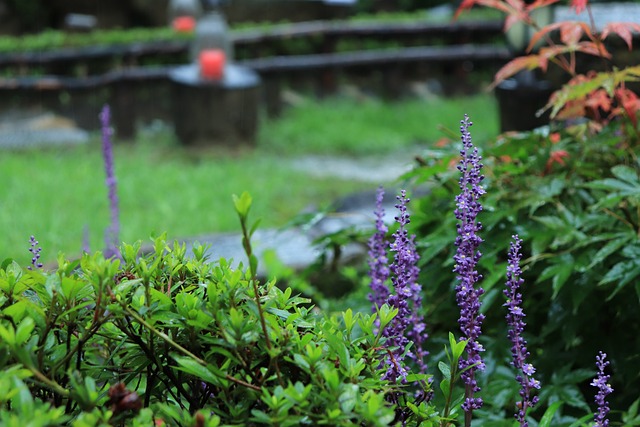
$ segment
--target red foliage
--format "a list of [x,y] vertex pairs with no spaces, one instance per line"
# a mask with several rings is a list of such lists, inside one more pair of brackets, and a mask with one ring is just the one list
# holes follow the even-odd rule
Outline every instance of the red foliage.
[[571,0],[571,7],[575,9],[576,13],[576,14],[580,14],[587,6],[588,0]]
[[611,33],[616,34],[622,39],[624,40],[630,51],[632,48],[632,32],[636,32],[640,33],[640,24],[628,22],[616,22],[612,23],[608,23],[603,30],[601,36],[604,41]]
[[[477,5],[492,8],[505,13],[505,30],[518,21],[536,30],[527,49],[528,54],[514,59],[506,64],[496,73],[492,87],[524,70],[539,69],[546,72],[551,61],[569,74],[572,78],[563,88],[555,92],[545,108],[552,108],[551,117],[560,120],[586,116],[599,126],[591,127],[597,130],[617,116],[627,116],[637,129],[637,116],[640,109],[640,101],[636,95],[624,87],[626,81],[636,81],[640,79],[640,73],[631,66],[621,72],[617,70],[598,74],[592,73],[587,76],[576,74],[576,52],[611,60],[612,56],[605,47],[604,41],[612,34],[618,35],[632,50],[632,36],[634,32],[640,33],[640,23],[608,23],[599,34],[585,22],[573,21],[558,22],[539,28],[531,16],[531,11],[557,2],[559,0],[537,0],[527,5],[524,0],[463,0],[456,13],[456,18],[462,11]],[[579,14],[588,7],[588,0],[570,0],[571,7]],[[531,53],[544,39],[546,45]],[[551,37],[552,33],[556,33],[560,36],[556,39]],[[554,157],[552,163],[563,159]]]
[[567,164],[564,159],[570,157],[569,153],[565,150],[557,150],[551,152],[546,164],[545,169],[545,174],[551,173],[551,169],[554,163],[558,163],[558,164],[563,166]]

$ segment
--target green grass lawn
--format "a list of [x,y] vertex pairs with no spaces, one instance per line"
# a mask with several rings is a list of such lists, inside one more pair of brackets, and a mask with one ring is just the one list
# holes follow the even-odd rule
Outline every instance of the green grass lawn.
[[466,112],[479,124],[474,129],[474,133],[480,140],[498,135],[497,106],[492,95],[485,94],[468,98],[423,100],[413,99],[395,103],[391,103],[369,98],[359,101],[337,98],[329,99],[323,102],[308,102],[286,111],[282,119],[263,127],[261,134],[261,143],[263,148],[287,154],[303,154],[307,153],[326,154],[362,155],[378,154],[382,155],[416,145],[427,145],[439,139],[444,135],[442,130],[443,126],[457,135],[460,121]]
[[[239,224],[232,207],[231,196],[248,190],[254,198],[253,218],[263,218],[263,226],[282,226],[307,206],[326,206],[337,197],[375,186],[369,183],[345,181],[333,178],[319,179],[297,170],[292,165],[296,157],[311,154],[360,156],[365,155],[382,155],[428,145],[443,135],[438,125],[443,124],[455,131],[462,115],[467,111],[476,122],[473,135],[480,140],[497,134],[497,117],[495,104],[490,94],[472,98],[432,101],[414,100],[390,104],[375,101],[359,102],[343,99],[335,99],[320,103],[313,102],[290,109],[278,121],[263,121],[257,149],[231,152],[213,148],[193,150],[179,146],[172,135],[165,133],[143,136],[134,144],[116,144],[115,162],[121,211],[121,239],[127,241],[143,240],[166,231],[171,239],[216,232],[239,231]],[[41,242],[43,261],[54,261],[59,250],[70,256],[78,255],[82,249],[84,230],[88,230],[91,250],[103,249],[104,228],[108,225],[108,209],[100,142],[97,134],[90,144],[83,147],[0,152],[0,260],[10,256],[24,264],[29,263],[28,240],[31,233]]]

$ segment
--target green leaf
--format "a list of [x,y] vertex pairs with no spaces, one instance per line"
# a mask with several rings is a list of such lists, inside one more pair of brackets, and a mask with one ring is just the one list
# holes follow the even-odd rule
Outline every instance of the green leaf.
[[249,193],[244,191],[239,198],[235,193],[232,197],[236,211],[241,218],[247,218],[252,203],[252,199]]
[[637,424],[634,425],[640,425],[640,419],[638,419],[638,410],[640,402],[640,399],[636,399],[631,405],[625,413],[623,413],[622,420],[625,424],[630,424],[635,421]]
[[258,228],[261,222],[261,219],[257,219],[251,228],[249,232],[249,237],[252,237],[255,232]]
[[439,386],[444,396],[448,396],[450,391],[451,383],[450,385],[450,380],[447,378],[443,378],[443,380],[441,381]]
[[587,414],[582,417],[571,424],[569,427],[584,427],[585,425],[589,425],[588,421],[592,421],[594,417],[593,414]]
[[217,370],[210,365],[204,366],[195,360],[189,357],[186,357],[172,356],[180,366],[178,369],[195,376],[206,382],[216,385],[220,385],[220,377],[224,377],[221,372],[212,372]]
[[350,335],[353,328],[357,321],[357,316],[353,317],[353,312],[350,308],[343,312],[343,319],[345,324],[345,328],[347,332],[347,335]]
[[612,282],[616,282],[616,286],[613,292],[608,296],[607,300],[611,300],[622,288],[640,275],[640,264],[639,260],[631,260],[617,263],[609,270],[598,284],[599,285],[604,285]]
[[438,368],[443,375],[444,378],[449,378],[451,377],[451,373],[450,368],[447,364],[442,361],[439,361],[438,366]]
[[0,324],[0,341],[9,345],[15,345],[15,331],[12,325],[8,324],[6,328],[4,325]]
[[541,419],[537,427],[550,427],[555,414],[560,408],[564,403],[560,401],[556,401],[548,407]]
[[352,412],[357,402],[357,398],[359,390],[359,386],[356,384],[344,384],[344,391],[340,395],[338,399],[339,403],[343,413],[348,413]]
[[14,259],[10,258],[7,258],[3,260],[3,261],[0,265],[0,270],[2,270],[6,271],[8,266],[15,262]]
[[452,349],[453,357],[454,357],[454,361],[458,361],[462,355],[465,349],[468,342],[468,340],[461,340],[456,343]]
[[573,272],[574,270],[574,258],[569,254],[564,254],[554,259],[554,264],[546,268],[541,274],[538,279],[538,283],[550,278],[552,278],[552,286],[553,292],[552,299],[555,299],[566,282]]
[[634,238],[632,234],[626,234],[618,238],[610,241],[597,252],[593,257],[591,262],[587,268],[590,269],[597,265],[601,263],[610,255],[616,252],[621,248],[627,245],[632,238]]
[[34,400],[32,395],[29,389],[22,380],[15,377],[14,376],[13,380],[15,388],[19,390],[17,394],[12,401],[12,406],[14,410],[23,417],[28,417],[33,415],[34,407]]
[[612,191],[616,191],[625,194],[631,194],[637,191],[638,187],[637,185],[633,185],[621,180],[610,178],[606,178],[606,179],[595,181],[585,184],[585,186],[589,188],[596,189]]
[[[452,351],[452,352],[456,351],[453,349],[456,347],[457,341],[453,333],[449,331],[448,336],[449,344]],[[455,357],[455,352],[454,354],[454,359]]]
[[258,270],[258,259],[256,255],[252,253],[249,259],[250,267],[251,274],[256,275]]
[[633,183],[638,184],[638,176],[636,170],[628,166],[624,165],[617,165],[613,167],[612,166],[611,171],[613,175],[621,180],[626,181],[633,184]]
[[391,308],[388,304],[384,304],[378,310],[380,322],[379,331],[383,331],[384,329],[398,313],[398,308]]
[[555,230],[564,229],[568,226],[563,220],[555,216],[542,216],[538,217],[533,217],[533,219],[541,223],[550,229]]
[[19,346],[24,344],[29,339],[31,334],[35,327],[35,322],[30,317],[26,317],[21,321],[16,330],[15,337],[15,345]]
[[625,257],[633,260],[640,259],[640,244],[637,242],[633,242],[635,243],[625,246],[621,253]]

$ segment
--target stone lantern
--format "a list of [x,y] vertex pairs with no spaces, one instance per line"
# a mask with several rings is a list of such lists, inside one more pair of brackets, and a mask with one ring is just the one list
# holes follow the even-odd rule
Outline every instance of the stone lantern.
[[173,88],[174,126],[177,137],[183,144],[192,145],[221,144],[231,146],[238,144],[246,144],[251,145],[255,143],[258,124],[260,77],[255,71],[247,67],[233,63],[233,46],[225,19],[219,10],[222,0],[209,0],[204,2],[206,12],[197,22],[190,52],[191,63],[174,69],[169,75]]
[[190,17],[196,20],[200,18],[203,12],[202,5],[200,4],[200,0],[170,0],[168,6],[167,12],[168,22],[171,25],[176,18],[185,17]]
[[201,51],[212,49],[221,49],[224,53],[229,63],[233,58],[233,44],[230,37],[226,21],[219,9],[224,0],[205,0],[205,13],[198,21],[196,27],[194,40],[191,46],[190,57],[193,62],[197,61]]

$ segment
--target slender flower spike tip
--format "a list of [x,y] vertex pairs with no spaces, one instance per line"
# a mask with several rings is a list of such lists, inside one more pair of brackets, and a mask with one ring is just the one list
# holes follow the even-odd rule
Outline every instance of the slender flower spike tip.
[[470,426],[472,411],[481,407],[483,403],[481,398],[474,398],[474,394],[480,390],[475,377],[476,371],[483,371],[485,366],[480,354],[484,349],[478,340],[481,334],[481,327],[485,316],[479,313],[481,303],[479,297],[485,292],[480,286],[476,286],[482,277],[475,268],[482,254],[478,249],[483,240],[477,234],[482,228],[481,223],[477,221],[477,216],[483,209],[478,199],[486,192],[481,184],[484,177],[481,173],[482,166],[481,161],[477,148],[473,145],[469,129],[472,123],[466,115],[461,122],[461,130],[463,147],[460,152],[461,158],[458,169],[461,173],[459,184],[461,192],[456,198],[456,207],[454,214],[458,221],[455,245],[457,249],[454,257],[456,278],[459,283],[456,287],[456,300],[461,312],[458,322],[465,339],[469,342],[466,347],[467,359],[461,358],[459,364],[461,370],[471,367],[461,375],[466,385],[465,400],[462,406],[465,412],[465,425]]
[[106,180],[110,210],[110,224],[106,231],[105,240],[106,245],[105,254],[107,258],[118,255],[118,248],[117,250],[119,231],[120,226],[119,219],[119,211],[117,191],[117,182],[114,171],[114,165],[113,150],[111,138],[113,133],[110,124],[110,109],[108,105],[105,105],[100,113],[100,117],[102,132],[102,139],[103,157],[105,166]]
[[384,194],[384,190],[382,186],[378,188],[376,199],[376,205],[375,214],[376,218],[375,225],[375,232],[368,241],[369,249],[368,255],[369,273],[371,280],[369,299],[372,303],[374,312],[381,306],[386,303],[389,296],[389,290],[386,283],[390,275],[389,271],[387,254],[386,249],[388,245],[385,239],[388,229],[383,220],[384,216],[384,209],[382,205]]
[[607,419],[607,415],[610,409],[606,400],[606,396],[613,392],[613,389],[609,383],[610,375],[605,375],[604,370],[611,362],[606,361],[606,354],[600,351],[598,356],[596,356],[596,365],[598,369],[597,377],[592,381],[590,385],[599,388],[595,398],[596,403],[598,407],[598,411],[595,415],[595,427],[604,427],[609,426],[609,420]]
[[32,234],[30,237],[30,246],[29,251],[32,255],[31,266],[26,267],[30,270],[34,268],[42,268],[43,264],[39,261],[40,257],[40,253],[42,249],[39,245],[39,243]]
[[522,295],[519,290],[524,281],[521,277],[520,261],[522,256],[520,252],[522,240],[515,234],[510,247],[508,258],[506,289],[504,291],[508,301],[503,305],[508,308],[507,321],[509,327],[508,336],[512,344],[512,364],[517,370],[516,379],[521,385],[520,395],[522,399],[517,405],[516,419],[522,427],[527,427],[526,414],[528,409],[536,405],[539,400],[538,396],[531,396],[532,389],[540,389],[540,382],[532,377],[536,369],[529,363],[525,362],[529,355],[526,340],[521,336],[526,325],[524,321],[525,314],[522,307]]

